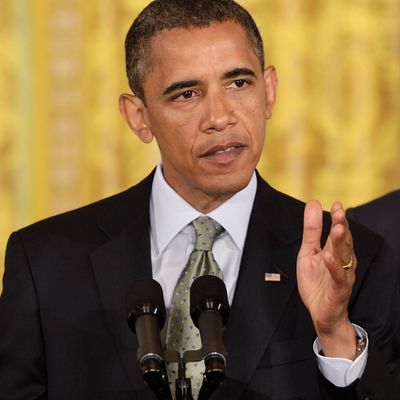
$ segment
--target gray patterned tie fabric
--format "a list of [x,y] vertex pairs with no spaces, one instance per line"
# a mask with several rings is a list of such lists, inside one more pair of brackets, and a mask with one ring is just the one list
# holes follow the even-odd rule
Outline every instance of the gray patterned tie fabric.
[[[198,349],[202,347],[199,331],[194,325],[190,316],[190,288],[193,282],[197,277],[208,274],[217,276],[223,280],[223,275],[214,258],[212,251],[212,247],[216,239],[220,236],[224,229],[214,220],[206,216],[200,216],[192,222],[196,235],[196,242],[187,264],[180,277],[175,288],[169,313],[166,342],[166,346],[168,350],[180,351],[181,357],[185,351]],[[203,380],[204,366],[204,361],[194,363],[188,363],[186,367],[186,377],[191,379],[193,399],[196,399]],[[170,383],[173,395],[175,394],[175,381],[178,376],[178,365],[175,363],[170,363],[167,368]]]

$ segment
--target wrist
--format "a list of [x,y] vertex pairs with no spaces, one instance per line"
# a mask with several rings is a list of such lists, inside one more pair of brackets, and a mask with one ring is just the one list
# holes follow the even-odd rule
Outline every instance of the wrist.
[[348,359],[354,361],[358,355],[357,350],[361,348],[361,343],[358,343],[356,331],[350,321],[345,322],[328,330],[317,330],[317,333],[324,356],[328,357]]

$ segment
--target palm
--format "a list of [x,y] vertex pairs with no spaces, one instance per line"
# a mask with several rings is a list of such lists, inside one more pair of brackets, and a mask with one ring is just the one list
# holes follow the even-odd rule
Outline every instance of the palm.
[[350,256],[348,244],[352,242],[348,240],[349,231],[346,222],[341,221],[342,212],[338,208],[332,212],[332,226],[330,234],[324,247],[320,248],[320,241],[322,229],[322,209],[318,202],[309,202],[305,208],[303,242],[297,258],[297,278],[299,291],[303,301],[310,313],[314,323],[323,328],[328,328],[340,322],[343,318],[347,318],[347,306],[354,280],[354,271],[344,271],[341,267]]

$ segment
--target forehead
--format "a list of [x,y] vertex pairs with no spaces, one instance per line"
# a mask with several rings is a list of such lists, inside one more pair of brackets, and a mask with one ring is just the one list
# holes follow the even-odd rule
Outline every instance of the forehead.
[[213,23],[204,28],[174,29],[161,31],[155,35],[151,42],[151,62],[152,66],[150,75],[160,75],[168,78],[177,75],[188,75],[192,76],[201,74],[227,70],[234,67],[242,67],[246,66],[261,72],[261,64],[247,35],[241,25],[235,22],[224,22],[222,23]]

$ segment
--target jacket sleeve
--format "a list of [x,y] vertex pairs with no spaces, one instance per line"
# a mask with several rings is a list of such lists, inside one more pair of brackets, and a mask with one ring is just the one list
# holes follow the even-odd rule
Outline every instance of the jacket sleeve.
[[46,382],[45,359],[40,319],[40,313],[34,284],[26,255],[18,233],[12,233],[7,246],[5,268],[3,279],[3,291],[0,298],[0,400],[46,400]]

